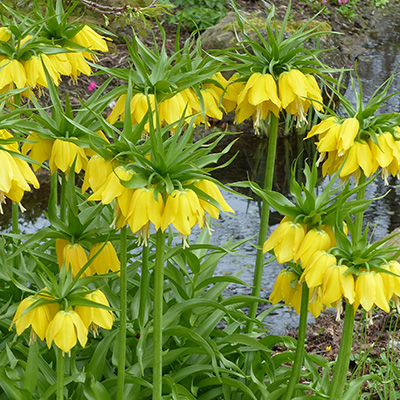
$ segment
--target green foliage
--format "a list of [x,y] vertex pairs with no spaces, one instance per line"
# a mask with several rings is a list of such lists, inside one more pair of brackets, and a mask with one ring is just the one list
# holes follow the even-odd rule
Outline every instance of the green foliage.
[[227,1],[221,0],[177,0],[172,3],[167,0],[161,0],[161,4],[172,4],[177,8],[168,15],[165,18],[168,23],[174,24],[180,21],[187,26],[190,31],[206,29],[215,25],[226,15],[227,11],[225,5]]

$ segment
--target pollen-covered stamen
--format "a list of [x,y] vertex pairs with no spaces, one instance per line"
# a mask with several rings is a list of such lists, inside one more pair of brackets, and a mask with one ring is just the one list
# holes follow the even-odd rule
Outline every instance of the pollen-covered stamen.
[[4,194],[1,190],[0,192],[0,213],[3,214],[3,211],[2,204],[5,204],[6,203],[6,199]]
[[336,321],[340,321],[340,317],[343,311],[342,300],[343,299],[340,299],[336,301],[336,305],[335,307],[337,312],[336,313]]

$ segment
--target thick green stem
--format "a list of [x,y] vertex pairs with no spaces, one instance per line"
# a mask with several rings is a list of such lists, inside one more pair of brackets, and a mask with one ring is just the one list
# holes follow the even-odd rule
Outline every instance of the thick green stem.
[[12,232],[17,234],[20,233],[19,228],[19,208],[18,203],[14,202],[12,202]]
[[58,203],[58,175],[57,173],[53,173],[51,176],[51,187],[50,191],[51,195],[49,201],[51,201],[54,203],[50,204],[49,202],[48,208],[52,208],[51,207],[55,210],[57,209]]
[[[263,199],[262,206],[258,242],[259,249],[257,251],[253,283],[252,295],[258,297],[260,296],[263,269],[264,263],[264,256],[262,248],[267,236],[268,230],[270,207],[267,201]],[[274,174],[276,152],[278,132],[278,119],[275,115],[271,114],[270,120],[269,137],[264,183],[264,189],[271,190],[273,182]],[[256,315],[258,306],[258,302],[255,302],[250,305],[249,312],[249,318],[254,319]],[[252,332],[254,323],[249,321],[247,328],[247,332]]]
[[139,323],[140,327],[143,327],[146,321],[146,310],[148,298],[149,273],[148,265],[149,249],[149,245],[144,245],[142,249],[142,264],[141,268],[140,289],[140,293],[139,316]]
[[[363,211],[359,211],[355,216],[355,229],[357,237],[352,238],[353,242],[357,242],[360,238],[362,234],[363,220]],[[357,200],[364,200],[365,198],[365,194],[366,188],[365,186],[361,188],[360,188],[357,193]],[[361,176],[358,184],[361,185],[365,183],[366,178],[363,172],[361,172]]]
[[126,360],[126,333],[127,311],[127,227],[123,226],[120,233],[121,238],[120,247],[120,261],[121,265],[120,274],[120,326],[119,345],[118,366],[117,389],[117,399],[124,399],[125,368]]
[[57,360],[56,373],[57,371],[56,392],[56,399],[59,400],[64,400],[64,364],[65,362],[63,352],[60,348],[57,348],[56,352]]
[[344,387],[346,382],[350,359],[353,341],[353,334],[355,314],[352,305],[346,303],[346,307],[341,342],[332,381],[330,387],[330,400],[342,399]]
[[303,363],[305,342],[307,325],[308,308],[309,298],[309,289],[305,283],[301,285],[302,287],[302,294],[300,316],[298,334],[296,350],[294,363],[292,367],[291,374],[284,400],[290,400],[294,397],[293,394],[295,385],[299,383],[300,374]]
[[67,189],[67,182],[66,177],[64,173],[62,173],[61,176],[61,185],[60,204],[60,219],[61,221],[66,222],[67,208],[67,197],[66,193]]
[[164,273],[164,254],[165,234],[158,230],[156,238],[156,256],[154,268],[154,307],[153,322],[154,326],[153,337],[153,395],[152,400],[161,400],[162,396],[162,327],[163,305]]

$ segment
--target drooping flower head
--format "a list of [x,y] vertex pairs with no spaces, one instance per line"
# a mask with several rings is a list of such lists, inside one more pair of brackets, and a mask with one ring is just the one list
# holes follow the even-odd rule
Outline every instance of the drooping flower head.
[[0,211],[2,214],[2,203],[5,203],[7,197],[16,203],[20,203],[25,192],[31,190],[30,185],[33,185],[37,190],[39,187],[39,183],[34,173],[26,161],[16,156],[20,152],[18,148],[17,142],[13,141],[13,136],[7,130],[0,130],[0,204]]
[[268,120],[264,126],[268,126],[268,121],[271,116],[280,117],[282,111],[293,116],[298,126],[303,125],[311,106],[318,111],[323,111],[323,101],[319,85],[315,76],[323,77],[327,68],[320,63],[316,64],[317,54],[305,48],[305,44],[308,40],[317,35],[316,28],[312,28],[306,23],[304,27],[285,37],[286,25],[290,11],[290,5],[287,10],[287,14],[280,28],[274,31],[272,22],[275,17],[275,7],[271,6],[265,29],[268,37],[267,41],[259,29],[236,10],[238,22],[242,38],[238,44],[242,50],[229,53],[233,60],[239,61],[239,71],[235,76],[235,81],[243,86],[236,86],[237,94],[237,106],[235,112],[235,121],[239,123],[251,117],[257,134],[263,125],[263,121]]
[[318,163],[324,161],[322,168],[324,177],[327,174],[332,175],[339,171],[340,179],[347,180],[352,176],[357,183],[361,175],[369,177],[381,168],[383,178],[386,184],[389,175],[395,176],[399,174],[400,160],[400,118],[394,113],[380,114],[376,112],[388,98],[386,94],[394,77],[390,77],[374,94],[365,105],[360,99],[355,107],[339,93],[337,93],[347,117],[343,118],[333,113],[311,129],[306,138],[318,137],[316,144],[317,149],[320,153]]
[[65,353],[69,353],[70,351],[77,343],[78,340],[83,348],[87,342],[88,329],[77,312],[71,309],[67,310],[62,310],[58,311],[48,326],[46,332],[46,338],[47,346],[50,348],[53,341],[57,347],[61,349]]

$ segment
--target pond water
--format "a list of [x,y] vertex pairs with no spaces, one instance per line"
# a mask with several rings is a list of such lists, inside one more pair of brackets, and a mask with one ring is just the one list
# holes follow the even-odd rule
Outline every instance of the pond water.
[[[366,51],[358,56],[357,69],[363,88],[364,99],[367,99],[375,91],[376,87],[388,79],[400,64],[400,24],[385,21],[386,30],[377,37],[366,38]],[[374,228],[373,238],[378,240],[400,226],[400,189],[398,180],[394,178],[389,179],[389,186],[385,186],[381,178],[377,178],[367,189],[367,198],[380,197],[390,189],[389,193],[383,198],[373,203],[366,215],[366,219]],[[237,240],[251,237],[257,234],[259,226],[259,202],[245,199],[229,193],[223,193],[227,201],[236,212],[234,216],[222,215],[219,221],[214,222],[213,243],[222,244],[230,238]],[[216,172],[215,177],[225,182],[247,180],[248,174],[257,181],[258,170],[262,170],[262,165],[258,168],[255,162],[258,154],[266,154],[267,140],[248,133],[242,133],[232,151],[241,150],[234,163],[222,171]],[[230,285],[227,294],[251,294],[251,288],[256,252],[252,244],[257,243],[257,238],[252,238],[239,251],[242,256],[228,256],[223,258],[217,269],[217,275],[232,274],[244,270],[239,277],[250,286]],[[312,159],[315,150],[313,144],[304,142],[302,137],[287,137],[279,139],[275,184],[275,189],[287,194],[290,164],[302,150],[302,157]],[[28,211],[21,215],[20,227],[23,233],[34,233],[48,224],[43,212],[46,208],[49,191],[48,179],[44,179],[40,190],[24,195],[23,204]],[[286,329],[296,327],[298,323],[298,317],[294,311],[281,308],[274,312],[273,318],[265,321],[271,323],[270,332],[274,334],[282,334]],[[271,292],[277,275],[281,268],[277,263],[272,262],[265,267],[262,285],[261,297],[268,298]],[[10,228],[11,206],[7,204],[4,208],[4,215],[0,216],[0,229],[7,232]],[[390,99],[381,112],[400,112],[400,94]],[[272,211],[269,232],[273,231],[282,217]],[[400,91],[400,80],[396,76],[390,93]],[[354,103],[356,99],[351,89],[346,91],[346,97]],[[320,187],[324,186],[328,180],[321,178]]]

